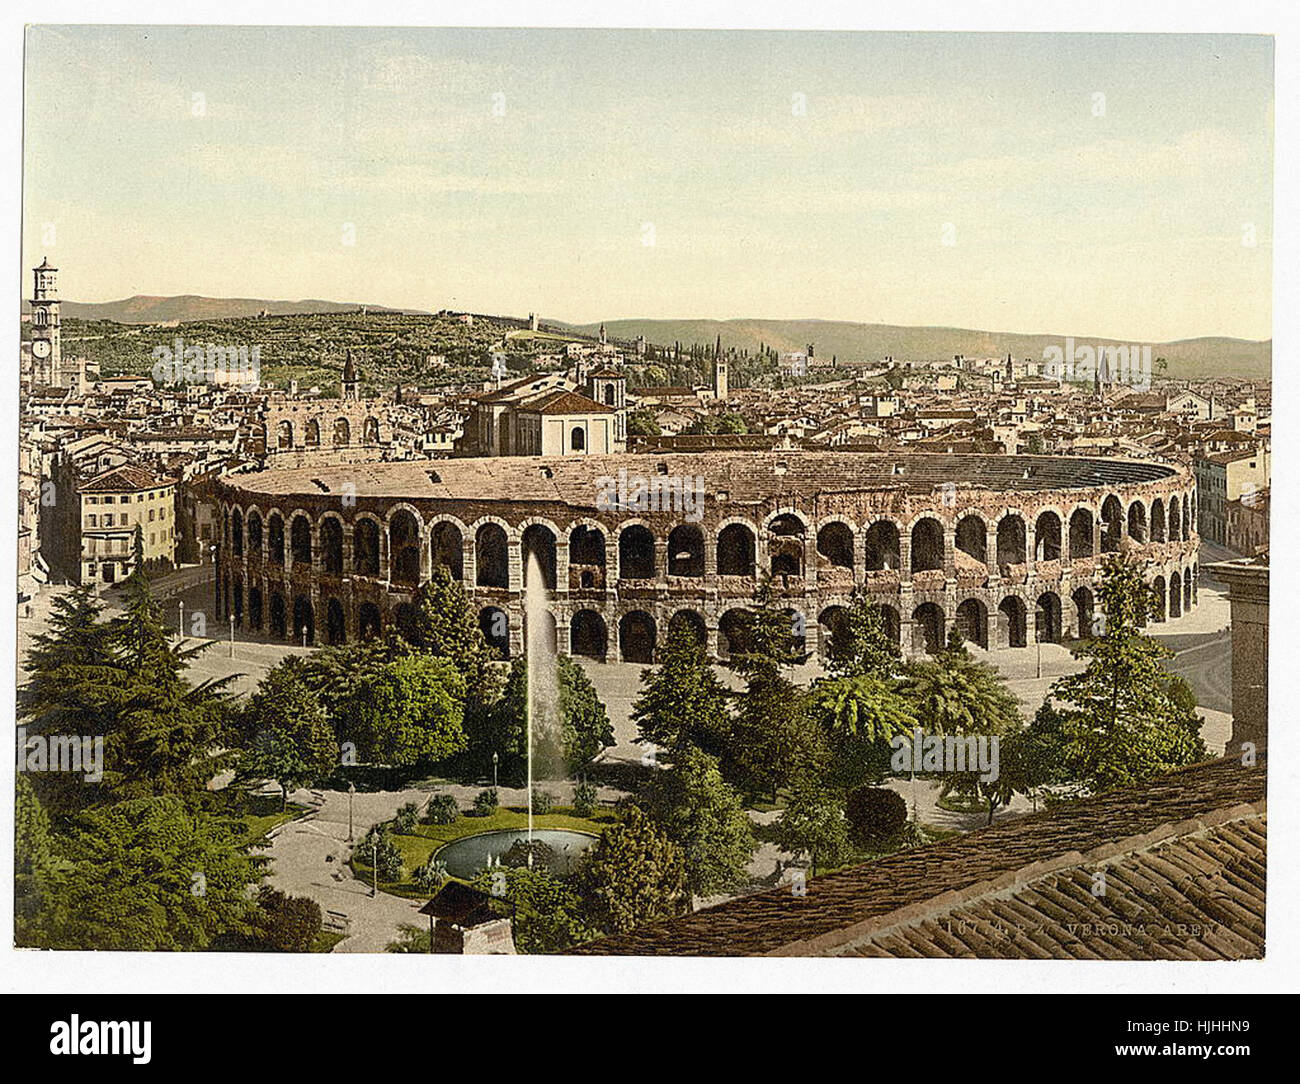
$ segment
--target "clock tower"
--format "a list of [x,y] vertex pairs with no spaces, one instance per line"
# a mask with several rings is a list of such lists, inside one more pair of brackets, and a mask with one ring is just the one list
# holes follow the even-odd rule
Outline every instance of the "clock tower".
[[33,384],[49,386],[56,384],[61,360],[60,304],[57,294],[57,269],[45,258],[42,264],[34,269],[34,290],[31,302],[31,346],[33,361]]

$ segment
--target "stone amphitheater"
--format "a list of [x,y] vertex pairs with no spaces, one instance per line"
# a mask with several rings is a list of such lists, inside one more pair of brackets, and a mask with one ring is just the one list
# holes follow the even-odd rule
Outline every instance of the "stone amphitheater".
[[725,658],[742,643],[745,610],[760,576],[769,573],[809,651],[819,650],[857,586],[879,603],[889,631],[909,654],[934,652],[955,622],[967,640],[990,651],[1065,640],[1090,629],[1103,555],[1134,553],[1159,596],[1155,621],[1181,616],[1197,599],[1197,497],[1190,471],[1172,464],[1116,459],[915,453],[739,452],[734,453],[467,459],[306,467],[226,475],[218,489],[223,523],[217,583],[217,608],[244,630],[300,642],[338,644],[408,626],[418,586],[442,563],[470,592],[486,635],[507,657],[520,651],[525,568],[536,568],[549,593],[554,638],[560,652],[614,661],[649,663],[671,623],[686,622],[716,657]]

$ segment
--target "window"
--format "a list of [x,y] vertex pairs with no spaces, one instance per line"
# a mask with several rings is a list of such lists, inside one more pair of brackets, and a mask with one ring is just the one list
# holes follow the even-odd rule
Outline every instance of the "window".
[[90,527],[97,527],[98,516],[92,513],[87,515],[88,525]]
[[572,431],[571,436],[571,448],[575,451],[580,451],[585,449],[585,434],[582,428],[575,426]]

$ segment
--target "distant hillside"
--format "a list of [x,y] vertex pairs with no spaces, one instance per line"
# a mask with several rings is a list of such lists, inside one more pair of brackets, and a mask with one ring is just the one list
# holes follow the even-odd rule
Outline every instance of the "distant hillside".
[[[127,324],[144,324],[177,321],[183,322],[255,317],[265,310],[271,315],[291,315],[356,311],[363,306],[360,302],[344,303],[313,299],[293,301],[244,298],[214,298],[197,295],[163,296],[137,295],[123,300],[100,303],[84,303],[67,300],[62,302],[62,315],[66,318],[90,320],[104,320]],[[397,310],[366,304],[367,310],[373,312],[401,312],[414,310]],[[30,306],[24,300],[23,311],[27,312]]]
[[[606,332],[614,339],[633,340],[640,335],[656,345],[712,343],[720,334],[724,345],[755,351],[763,344],[783,352],[803,349],[814,342],[818,358],[838,357],[842,361],[875,361],[889,355],[899,360],[941,360],[960,354],[973,357],[1000,357],[1010,353],[1017,358],[1043,359],[1046,346],[1063,346],[1064,335],[1028,334],[941,327],[921,327],[814,320],[605,320]],[[1270,379],[1272,340],[1253,341],[1222,337],[1205,337],[1151,345],[1153,358],[1164,357],[1168,362],[1167,376],[1174,378],[1235,377],[1245,379]],[[1076,344],[1119,345],[1121,340],[1075,335]],[[585,334],[596,334],[598,324],[568,325]]]

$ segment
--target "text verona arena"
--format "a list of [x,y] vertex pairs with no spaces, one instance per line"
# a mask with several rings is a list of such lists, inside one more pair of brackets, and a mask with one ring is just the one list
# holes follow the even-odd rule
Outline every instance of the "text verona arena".
[[1095,591],[1105,553],[1133,553],[1158,593],[1155,621],[1181,616],[1195,605],[1197,592],[1197,495],[1189,470],[1169,464],[1116,459],[918,453],[731,453],[467,459],[323,466],[227,475],[218,487],[223,523],[218,557],[217,608],[241,630],[297,642],[341,644],[409,626],[417,589],[439,562],[467,587],[489,640],[509,657],[520,652],[524,569],[535,554],[548,590],[558,650],[613,661],[649,663],[672,622],[686,622],[719,659],[740,647],[744,609],[761,575],[769,572],[809,650],[819,649],[858,585],[880,606],[889,632],[913,655],[937,650],[955,622],[967,641],[992,651],[1072,638],[1092,628]]

